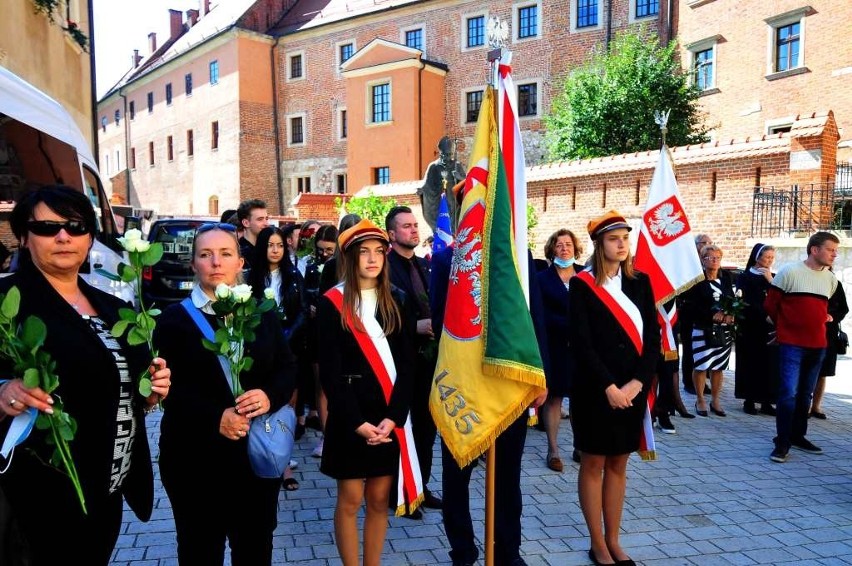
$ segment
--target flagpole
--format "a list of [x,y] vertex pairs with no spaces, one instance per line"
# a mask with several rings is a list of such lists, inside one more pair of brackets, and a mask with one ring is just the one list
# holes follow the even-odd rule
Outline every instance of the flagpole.
[[[496,438],[487,451],[486,461],[485,502],[485,542],[484,546],[485,566],[494,566],[494,544],[496,461]],[[502,21],[496,16],[491,16],[488,21],[487,32],[488,45],[492,48],[487,54],[489,65],[489,85],[496,90],[498,83],[499,63],[503,55],[503,46],[508,38],[508,24]]]

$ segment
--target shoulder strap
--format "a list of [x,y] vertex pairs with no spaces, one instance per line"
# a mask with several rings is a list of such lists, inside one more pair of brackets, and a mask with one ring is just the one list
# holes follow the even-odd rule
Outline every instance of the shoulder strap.
[[[214,341],[214,332],[211,326],[207,320],[202,314],[200,310],[194,306],[189,296],[180,302],[181,306],[184,308],[203,335],[207,340]],[[225,357],[221,355],[217,355],[218,360],[231,390],[233,391],[233,380],[229,365]]]

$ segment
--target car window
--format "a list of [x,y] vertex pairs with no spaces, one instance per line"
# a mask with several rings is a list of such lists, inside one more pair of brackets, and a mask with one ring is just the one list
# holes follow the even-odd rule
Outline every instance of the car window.
[[192,250],[192,244],[196,229],[203,223],[199,222],[191,222],[189,223],[158,223],[153,229],[149,239],[154,242],[159,242],[163,244],[164,258],[170,259],[174,259],[174,256],[191,254]]

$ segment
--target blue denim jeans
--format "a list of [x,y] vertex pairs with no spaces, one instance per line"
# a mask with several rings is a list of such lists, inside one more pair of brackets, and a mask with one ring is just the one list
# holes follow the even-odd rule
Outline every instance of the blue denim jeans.
[[776,446],[783,449],[789,449],[792,440],[798,440],[806,437],[810,406],[814,389],[825,353],[824,348],[807,348],[783,344],[779,344],[779,352],[780,378],[777,401],[776,427],[777,431]]

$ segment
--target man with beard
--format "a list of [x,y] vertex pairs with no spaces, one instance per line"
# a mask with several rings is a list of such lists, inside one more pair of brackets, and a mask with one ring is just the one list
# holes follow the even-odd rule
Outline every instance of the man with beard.
[[[429,399],[432,379],[437,359],[437,346],[432,329],[428,290],[430,270],[427,260],[415,256],[415,250],[420,242],[417,219],[408,206],[396,206],[388,212],[385,222],[392,247],[387,257],[390,267],[391,283],[405,292],[409,305],[405,312],[416,312],[417,324],[417,355],[415,360],[416,374],[411,406],[411,414],[414,440],[423,481],[425,496],[423,507],[441,510],[443,502],[427,489],[431,473],[436,427],[429,411]],[[423,515],[418,509],[406,517],[418,519]]]

